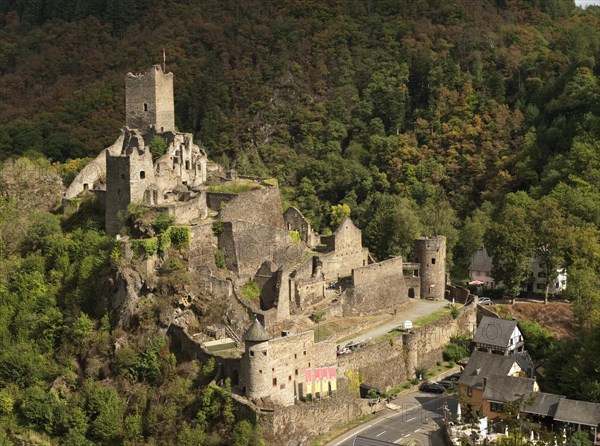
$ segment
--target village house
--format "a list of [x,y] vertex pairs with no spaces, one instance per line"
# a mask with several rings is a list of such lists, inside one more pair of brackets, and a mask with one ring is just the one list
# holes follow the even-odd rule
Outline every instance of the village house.
[[[590,438],[597,440],[598,430],[600,426],[600,404],[569,399],[564,396],[541,392],[536,379],[532,377],[532,370],[527,370],[526,366],[527,362],[522,360],[523,356],[519,353],[501,354],[486,351],[474,350],[458,382],[463,409],[470,416],[500,421],[505,419],[508,406],[512,405],[531,422],[550,431],[559,432],[569,437],[577,430],[584,430],[590,433]],[[498,319],[487,318],[491,320],[481,322],[479,330],[484,327],[492,333],[497,327],[504,326],[504,322]],[[475,344],[489,346],[490,339],[485,338],[485,342]],[[509,333],[515,333],[510,330],[518,327],[506,324]],[[496,344],[505,345],[504,341]]]
[[506,355],[524,351],[524,341],[523,336],[518,326],[518,321],[514,320],[508,320],[484,316],[481,320],[477,328],[473,338],[473,342],[477,350],[495,354]]
[[[502,287],[502,284],[497,282],[492,275],[493,264],[493,260],[488,254],[485,248],[480,248],[474,255],[469,266],[469,277],[471,283],[480,283],[483,289],[490,290]],[[537,259],[531,258],[531,272],[528,281],[523,287],[523,291],[529,293],[544,293],[546,288],[547,280],[545,269],[543,264]],[[557,270],[557,277],[550,285],[548,290],[549,294],[556,294],[566,289],[567,279],[567,273],[565,268],[561,268]]]

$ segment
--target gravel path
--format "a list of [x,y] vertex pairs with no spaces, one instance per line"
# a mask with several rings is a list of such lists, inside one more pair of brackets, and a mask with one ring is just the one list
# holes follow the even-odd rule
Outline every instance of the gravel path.
[[377,327],[371,329],[356,336],[349,340],[345,340],[344,345],[349,342],[357,343],[368,339],[382,335],[398,327],[401,327],[403,322],[407,320],[413,321],[436,311],[446,306],[449,302],[445,300],[441,301],[433,301],[418,299],[410,302],[398,311],[393,319]]

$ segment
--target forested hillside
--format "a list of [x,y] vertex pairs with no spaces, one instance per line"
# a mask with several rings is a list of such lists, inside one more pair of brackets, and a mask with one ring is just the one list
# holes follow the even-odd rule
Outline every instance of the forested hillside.
[[[208,418],[215,436],[231,433],[232,421],[226,397],[211,395],[195,399],[193,389],[199,389],[197,365],[176,364],[167,347],[146,332],[124,352],[117,354],[112,346],[119,337],[105,316],[100,281],[111,262],[112,242],[92,213],[65,220],[55,215],[62,188],[86,162],[115,140],[124,121],[124,73],[144,70],[166,57],[166,70],[174,72],[177,126],[193,133],[212,159],[241,173],[277,177],[287,202],[296,204],[319,231],[332,230],[332,205],[347,204],[375,259],[409,255],[414,235],[446,235],[455,278],[464,280],[470,255],[484,243],[495,259],[495,277],[506,282],[508,294],[516,294],[527,277],[530,256],[542,258],[550,279],[558,267],[568,268],[568,298],[572,299],[581,336],[558,349],[549,381],[555,392],[600,402],[600,374],[596,362],[600,348],[600,8],[577,9],[570,0],[284,0],[268,2],[253,0],[126,0],[4,0],[0,6],[0,160],[27,157],[4,165],[0,178],[0,445],[5,431],[38,433],[73,444],[166,444],[179,433],[181,444],[197,444]],[[249,432],[237,432],[241,440],[251,441]]]

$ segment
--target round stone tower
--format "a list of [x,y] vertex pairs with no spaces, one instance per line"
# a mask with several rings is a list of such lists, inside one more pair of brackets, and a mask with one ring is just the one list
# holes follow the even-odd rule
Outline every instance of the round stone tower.
[[245,346],[245,353],[243,359],[243,374],[245,378],[246,396],[249,399],[257,399],[266,396],[268,396],[271,388],[270,384],[271,372],[270,362],[271,361],[268,341],[272,338],[259,321],[256,319],[244,334],[243,338]]
[[416,258],[416,262],[420,264],[420,297],[438,300],[443,300],[445,296],[446,272],[446,239],[443,235],[433,237],[424,237],[415,239],[414,244],[414,253]]

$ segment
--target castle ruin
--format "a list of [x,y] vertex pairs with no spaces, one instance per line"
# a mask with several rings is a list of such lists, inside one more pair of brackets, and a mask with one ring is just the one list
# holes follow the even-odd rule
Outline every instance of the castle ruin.
[[[147,73],[126,75],[126,125],[114,144],[104,150],[78,174],[65,193],[65,204],[94,193],[105,210],[107,234],[118,235],[122,225],[121,217],[133,204],[172,216],[176,225],[190,225],[193,241],[187,254],[188,268],[198,273],[196,279],[206,284],[215,299],[232,300],[246,312],[244,318],[235,322],[223,316],[223,321],[243,351],[238,359],[223,362],[225,371],[246,398],[261,404],[287,406],[309,395],[327,396],[337,390],[336,347],[331,341],[315,342],[313,330],[292,334],[282,328],[288,321],[322,311],[332,315],[372,314],[396,309],[413,298],[444,299],[446,279],[446,240],[442,236],[415,239],[415,263],[407,263],[399,256],[376,263],[362,243],[362,231],[347,217],[331,235],[317,235],[299,209],[292,207],[282,212],[281,198],[277,185],[262,179],[244,178],[249,189],[239,192],[227,192],[211,186],[232,183],[238,178],[235,172],[226,177],[221,168],[209,163],[205,151],[193,142],[193,134],[176,131],[174,118],[173,75],[155,64]],[[239,285],[251,279],[260,287],[259,302],[247,302],[239,294]],[[166,147],[165,153],[151,153],[157,138],[162,138]],[[224,256],[224,265],[218,267],[215,260],[217,252]],[[211,229],[218,222],[219,232]],[[276,337],[268,333],[282,333]]]

